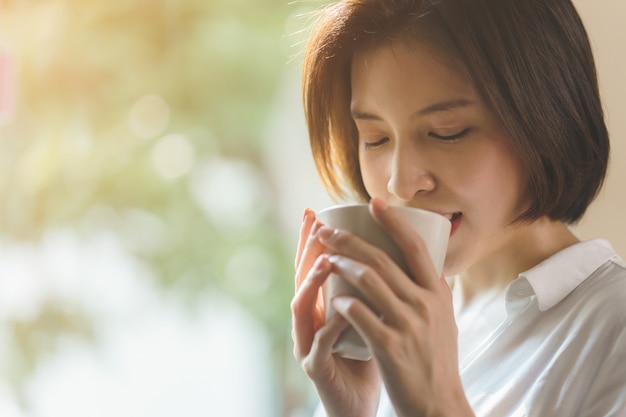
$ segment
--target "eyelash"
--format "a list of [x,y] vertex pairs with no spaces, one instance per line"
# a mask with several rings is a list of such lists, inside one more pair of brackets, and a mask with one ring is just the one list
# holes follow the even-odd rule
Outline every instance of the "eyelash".
[[436,139],[444,141],[453,141],[457,139],[459,139],[466,135],[471,129],[467,128],[453,135],[445,136],[439,135],[435,133],[429,133],[430,136],[435,138]]
[[[453,141],[461,138],[467,134],[472,129],[467,128],[453,135],[446,136],[435,134],[437,133],[430,132],[428,135],[436,139],[444,141]],[[380,146],[388,141],[390,137],[384,137],[372,142],[365,142],[364,145],[365,149],[374,148]]]
[[364,146],[366,150],[367,149],[374,148],[383,144],[387,142],[389,139],[388,137],[384,137],[382,138],[372,142],[364,142]]

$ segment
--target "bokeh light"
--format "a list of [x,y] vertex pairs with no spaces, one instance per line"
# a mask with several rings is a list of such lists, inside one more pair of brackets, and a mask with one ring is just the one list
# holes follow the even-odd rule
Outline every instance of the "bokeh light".
[[193,167],[195,160],[195,152],[193,147],[189,140],[183,135],[173,134],[159,139],[152,152],[152,160],[155,170],[164,178],[169,180],[178,178],[187,174]]
[[129,123],[132,130],[140,139],[151,139],[157,136],[163,132],[169,124],[170,114],[170,108],[163,98],[155,94],[151,94],[142,97],[134,103],[130,111],[129,118]]
[[263,217],[271,207],[271,203],[267,196],[272,194],[269,186],[258,169],[246,160],[237,159],[213,158],[202,164],[192,175],[191,188],[191,193],[196,201],[204,211],[207,216],[216,227],[223,230],[244,231],[255,226]]

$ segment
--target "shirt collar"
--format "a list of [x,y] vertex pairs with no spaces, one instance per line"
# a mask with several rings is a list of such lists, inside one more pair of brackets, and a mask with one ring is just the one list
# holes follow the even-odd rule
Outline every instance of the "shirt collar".
[[578,243],[562,250],[525,272],[521,273],[517,279],[511,283],[507,291],[506,298],[506,305],[519,303],[522,299],[532,295],[536,296],[539,310],[545,311],[555,306],[602,265],[611,259],[620,259],[609,242],[603,239],[595,239]]

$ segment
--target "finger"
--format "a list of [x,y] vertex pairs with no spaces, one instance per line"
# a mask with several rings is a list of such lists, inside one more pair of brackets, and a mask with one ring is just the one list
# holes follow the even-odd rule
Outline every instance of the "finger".
[[320,257],[298,289],[291,303],[292,319],[292,336],[294,340],[294,353],[298,359],[307,355],[310,349],[314,335],[323,320],[321,316],[322,312],[317,310],[316,305],[320,288],[330,274],[331,266],[326,257]]
[[424,288],[433,289],[439,287],[439,278],[435,272],[435,269],[427,247],[423,239],[413,229],[407,221],[396,211],[391,208],[384,202],[381,199],[373,198],[370,203],[370,211],[375,220],[384,228],[396,243],[402,252],[406,263],[416,283]]
[[330,302],[337,312],[337,314],[342,316],[352,325],[373,354],[377,350],[376,347],[380,345],[380,341],[384,340],[388,337],[389,333],[388,329],[383,321],[369,308],[357,298],[346,296],[336,296]]
[[297,289],[306,276],[308,272],[320,255],[324,253],[324,247],[318,239],[316,233],[316,231],[323,225],[317,221],[313,221],[308,234],[303,239],[303,248],[300,257],[299,262],[296,266],[295,285],[296,289]]
[[375,270],[397,296],[406,300],[406,297],[415,286],[411,279],[402,270],[383,250],[367,242],[355,235],[339,229],[333,229],[326,227],[322,227],[317,232],[320,242],[333,253],[338,254],[353,259],[358,262],[369,266]]
[[342,332],[349,326],[349,322],[340,314],[333,314],[329,319],[315,334],[313,342],[309,354],[302,364],[303,368],[308,375],[313,376],[319,370],[324,369],[324,365],[332,355],[334,346]]
[[305,208],[303,216],[303,219],[299,234],[299,240],[295,260],[295,268],[297,269],[301,259],[305,244],[307,238],[308,238],[312,226],[315,221],[315,212],[309,208]]
[[[346,257],[338,255],[333,255],[328,258],[332,266],[332,272],[338,275],[347,282],[358,289],[363,298],[366,305],[375,311],[375,313],[384,317],[386,322],[393,324],[400,322],[402,303],[399,301],[398,296],[382,277],[371,267],[367,265]],[[396,268],[395,273],[400,274],[404,274],[399,268]],[[420,289],[412,284],[413,290]],[[406,301],[405,297],[401,297],[401,300]],[[403,280],[409,280],[405,276]]]

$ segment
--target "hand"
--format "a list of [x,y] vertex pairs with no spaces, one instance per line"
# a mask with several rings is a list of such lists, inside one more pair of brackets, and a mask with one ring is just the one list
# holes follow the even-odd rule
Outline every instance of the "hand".
[[379,398],[381,381],[374,361],[363,362],[344,359],[332,354],[332,348],[342,331],[348,326],[348,322],[340,315],[336,314],[326,323],[324,316],[324,307],[321,295],[322,286],[330,273],[332,266],[328,259],[325,248],[318,239],[317,233],[322,225],[316,221],[314,211],[307,210],[302,224],[296,256],[295,294],[291,304],[293,323],[292,336],[294,343],[294,355],[314,384],[328,416],[354,417],[375,416]]
[[373,217],[393,238],[403,252],[411,279],[381,250],[346,232],[325,228],[316,231],[321,243],[336,254],[328,258],[332,271],[359,289],[378,314],[356,298],[344,296],[335,298],[332,302],[337,311],[356,328],[368,346],[378,367],[398,416],[422,416],[431,415],[456,416],[473,415],[462,388],[458,368],[457,331],[453,313],[451,292],[444,278],[437,276],[424,242],[411,228],[402,217],[380,200],[374,199],[369,206]]

